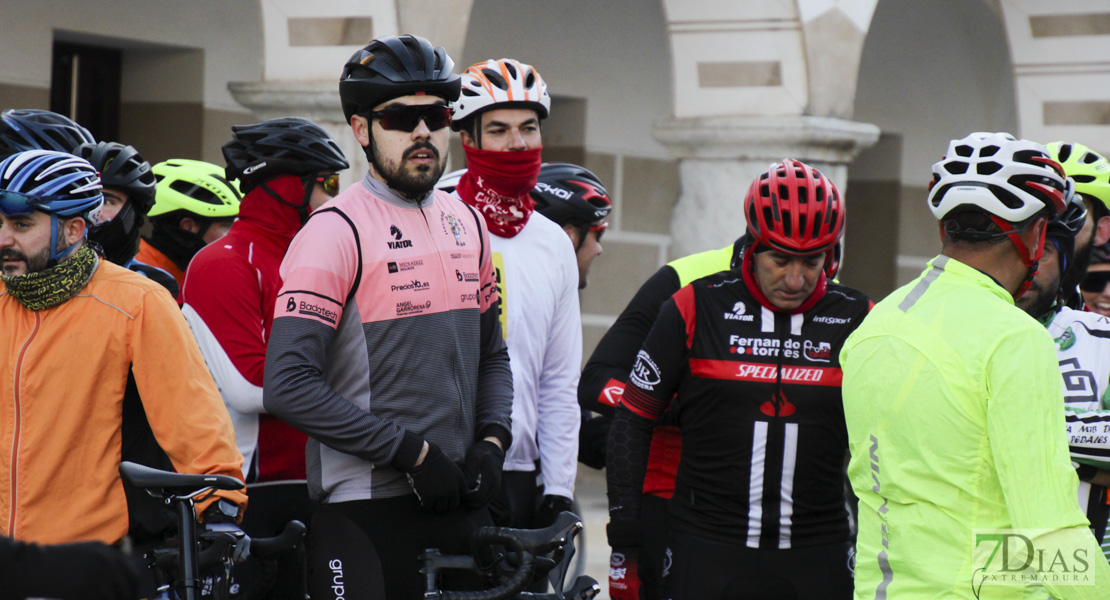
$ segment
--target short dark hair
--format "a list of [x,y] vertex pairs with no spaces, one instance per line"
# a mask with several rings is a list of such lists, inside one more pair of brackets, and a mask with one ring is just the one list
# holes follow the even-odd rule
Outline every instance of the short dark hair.
[[[943,237],[946,241],[997,244],[1007,240],[1007,233],[992,219],[990,214],[982,210],[972,209],[951,213],[941,221],[941,228]],[[1046,209],[1025,220],[1012,224],[1014,230],[1022,231],[1036,219],[1045,216]]]

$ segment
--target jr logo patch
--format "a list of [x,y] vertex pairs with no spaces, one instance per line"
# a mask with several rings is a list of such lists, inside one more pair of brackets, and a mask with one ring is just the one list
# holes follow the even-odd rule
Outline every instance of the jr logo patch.
[[630,379],[634,384],[643,389],[651,391],[661,382],[661,377],[659,369],[650,356],[645,350],[640,350],[633,368]]

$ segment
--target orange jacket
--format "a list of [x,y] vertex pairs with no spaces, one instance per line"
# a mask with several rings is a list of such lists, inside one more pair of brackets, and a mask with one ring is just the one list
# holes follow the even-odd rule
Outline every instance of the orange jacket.
[[185,272],[180,269],[172,260],[163,253],[155,248],[144,239],[140,239],[139,250],[135,259],[142,263],[162,269],[171,274],[177,281],[180,289],[184,284]]
[[[242,456],[237,449],[230,419],[188,327],[177,306],[160,284],[101,259],[91,280],[77,296],[56,307],[36,312],[22,307],[0,282],[0,483],[0,534],[41,544],[93,540],[115,543],[128,532],[127,504],[118,471],[121,453],[121,406],[131,370],[153,432],[179,472],[225,474],[241,479]],[[247,499],[242,492],[221,492],[222,496],[244,507]]]

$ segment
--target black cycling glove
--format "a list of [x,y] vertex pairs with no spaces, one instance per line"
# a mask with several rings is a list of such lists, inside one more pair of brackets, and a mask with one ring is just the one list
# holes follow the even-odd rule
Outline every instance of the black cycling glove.
[[428,441],[428,451],[422,463],[412,468],[407,472],[408,480],[424,509],[439,513],[449,512],[459,508],[462,495],[466,488],[466,480],[460,468],[437,446]]
[[557,495],[545,495],[542,500],[534,518],[533,527],[539,529],[545,528],[553,524],[558,516],[565,511],[572,512],[572,499]]
[[604,469],[606,461],[606,450],[609,432],[612,421],[612,416],[596,416],[590,417],[588,411],[583,410],[579,436],[579,448],[578,461],[587,466],[596,469]]
[[495,443],[485,440],[480,440],[472,445],[465,456],[463,471],[466,479],[467,491],[463,500],[468,508],[479,508],[486,505],[496,494],[500,487],[502,473],[505,456],[504,451]]

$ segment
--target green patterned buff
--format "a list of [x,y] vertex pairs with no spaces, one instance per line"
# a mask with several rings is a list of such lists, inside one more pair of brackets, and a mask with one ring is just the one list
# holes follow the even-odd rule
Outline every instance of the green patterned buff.
[[8,292],[24,307],[33,311],[44,310],[61,304],[77,295],[92,277],[98,263],[97,253],[86,243],[69,258],[50,268],[37,272],[14,276],[0,276],[0,282],[4,283]]

